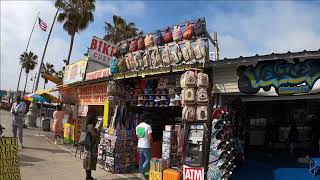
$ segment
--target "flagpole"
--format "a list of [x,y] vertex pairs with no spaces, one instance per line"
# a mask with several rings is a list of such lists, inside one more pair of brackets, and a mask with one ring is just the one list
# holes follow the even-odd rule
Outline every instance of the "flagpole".
[[[39,16],[40,10],[37,14],[37,16],[36,16],[34,24],[28,40],[28,42],[26,47],[25,52],[26,53],[31,39],[35,26]],[[21,69],[20,70],[18,82],[16,92],[17,94],[19,90],[20,78],[21,80],[22,69],[23,69],[21,64]]]
[[58,13],[60,9],[61,8],[57,8],[57,11],[56,12],[51,26],[50,29],[47,39],[44,50],[42,56],[40,64],[37,75],[37,78],[34,91],[36,92],[38,88],[39,81],[41,70],[41,69],[45,55],[47,47],[51,34],[51,33],[53,29],[54,24]]

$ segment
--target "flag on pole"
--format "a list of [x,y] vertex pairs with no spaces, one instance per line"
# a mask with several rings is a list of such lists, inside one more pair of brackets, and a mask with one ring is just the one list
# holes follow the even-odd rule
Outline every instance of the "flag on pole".
[[47,24],[39,18],[39,26],[42,31],[46,31],[47,27]]

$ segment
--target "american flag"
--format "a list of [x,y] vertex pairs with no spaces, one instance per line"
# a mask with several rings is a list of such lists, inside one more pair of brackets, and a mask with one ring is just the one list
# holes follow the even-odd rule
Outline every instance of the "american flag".
[[47,24],[39,18],[39,26],[42,31],[46,31],[47,27]]

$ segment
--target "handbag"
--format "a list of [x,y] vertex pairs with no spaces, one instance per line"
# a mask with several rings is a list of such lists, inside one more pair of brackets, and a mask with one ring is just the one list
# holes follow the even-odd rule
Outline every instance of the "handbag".
[[180,82],[181,88],[192,87],[196,87],[197,83],[197,78],[194,72],[192,71],[186,71],[185,73],[181,75]]
[[173,36],[173,41],[180,41],[182,38],[182,34],[181,27],[178,25],[177,24],[174,28],[172,36]]
[[130,44],[129,52],[132,52],[138,50],[138,40],[134,39],[133,39]]
[[183,39],[188,40],[192,38],[193,34],[192,24],[191,24],[188,22],[187,22],[185,30],[183,34]]
[[198,73],[197,76],[197,87],[208,87],[209,83],[209,79],[208,74],[204,73]]
[[194,104],[195,102],[195,92],[194,88],[185,88],[184,90],[183,88],[183,93],[182,95],[184,103],[185,104]]
[[201,46],[201,39],[197,39],[195,43],[194,52],[195,57],[198,61],[199,60],[203,59],[206,55],[204,47]]
[[195,23],[193,27],[194,34],[197,36],[201,36],[201,35],[205,34],[205,26],[204,22],[200,19],[196,22]]
[[168,43],[172,42],[173,38],[172,33],[170,27],[168,27],[165,32],[164,34],[164,38],[163,39],[164,43]]
[[120,47],[120,54],[124,55],[124,54],[128,53],[129,48],[128,41],[127,43],[126,41],[122,43]]
[[145,41],[143,37],[141,36],[138,41],[138,49],[141,50],[145,48]]
[[164,66],[168,66],[171,65],[172,62],[169,51],[169,47],[166,45],[162,51],[162,58],[163,64]]
[[156,67],[160,67],[159,66],[161,67],[163,64],[162,58],[160,52],[158,48],[155,50],[156,64],[155,68]]
[[146,49],[147,48],[152,47],[154,45],[154,41],[153,37],[151,33],[148,33],[145,38],[144,41]]
[[133,57],[131,53],[129,53],[126,59],[126,65],[128,70],[133,70],[132,59]]
[[160,30],[159,29],[156,33],[154,40],[154,45],[157,46],[161,46],[163,43],[163,39],[162,34]]
[[196,98],[197,104],[207,104],[209,101],[208,92],[207,94],[207,89],[205,88],[198,88],[197,92],[196,93]]
[[196,110],[196,120],[202,121],[206,121],[208,118],[208,107],[206,106],[198,106]]
[[118,67],[118,62],[116,58],[114,57],[112,57],[110,61],[110,71],[112,75],[118,73],[119,72]]
[[180,63],[182,59],[182,55],[179,44],[176,44],[173,48],[173,49],[170,54],[170,58],[172,59],[172,63],[175,64],[175,65]]
[[145,68],[149,67],[150,63],[150,57],[149,52],[147,49],[144,53],[143,58],[143,68]]

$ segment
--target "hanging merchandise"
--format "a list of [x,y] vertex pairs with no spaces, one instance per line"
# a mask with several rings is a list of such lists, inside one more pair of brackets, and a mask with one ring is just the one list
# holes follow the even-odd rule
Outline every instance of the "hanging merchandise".
[[150,57],[149,50],[145,50],[143,57],[143,68],[145,69],[150,66]]
[[119,60],[118,64],[118,68],[119,72],[126,72],[128,69],[126,63],[126,58],[125,57],[121,57],[117,60]]
[[158,30],[155,35],[154,40],[154,45],[157,46],[161,46],[163,43],[163,39],[162,34],[160,30]]
[[156,68],[157,66],[156,51],[157,50],[153,50],[150,56],[151,61],[150,59],[151,65],[152,68]]
[[131,53],[129,53],[128,55],[127,53],[126,61],[126,65],[128,70],[131,71],[132,69],[132,61],[133,57]]
[[180,64],[182,60],[182,55],[180,47],[178,43],[173,47],[173,49],[170,54],[170,58],[171,58],[174,65]]
[[195,87],[197,83],[197,77],[193,71],[186,71],[185,73],[181,75],[180,82],[181,88],[191,87]]
[[208,87],[209,83],[209,79],[208,74],[202,73],[201,72],[197,74],[197,87]]
[[174,28],[173,33],[173,41],[178,41],[182,40],[182,33],[180,25],[176,25]]
[[135,58],[138,64],[138,69],[143,69],[144,65],[144,63],[142,55],[141,56],[140,52],[136,52],[138,53],[135,53]]
[[196,111],[194,107],[192,106],[187,105],[189,106],[184,106],[182,112],[182,119],[186,121],[192,122],[196,120]]
[[165,32],[164,35],[163,39],[164,43],[168,43],[172,42],[173,39],[171,29],[172,28],[168,27]]
[[144,40],[143,36],[141,36],[138,41],[138,50],[141,50],[145,48],[145,38]]
[[193,30],[195,35],[198,36],[200,36],[206,33],[204,32],[206,31],[204,22],[200,19],[193,25]]
[[197,92],[196,93],[196,100],[197,104],[204,104],[204,105],[208,104],[209,100],[207,90],[206,88],[198,88]]
[[204,59],[206,55],[204,47],[201,46],[201,39],[198,38],[195,43],[194,52],[195,57],[198,61],[200,60],[204,60]]
[[111,95],[112,94],[116,93],[117,92],[116,88],[116,84],[115,81],[109,81],[107,87],[107,93]]
[[171,65],[172,61],[171,57],[170,56],[168,44],[167,46],[166,44],[162,51],[162,55],[161,53],[162,57],[163,65],[166,66],[167,66]]
[[187,40],[191,39],[193,35],[193,31],[192,24],[188,22],[187,22],[186,26],[185,31],[183,34],[183,39]]
[[154,67],[162,67],[163,63],[161,55],[159,50],[157,46],[157,49],[155,50],[156,62],[156,66]]
[[182,48],[182,52],[184,59],[184,60],[186,63],[190,63],[190,61],[194,60],[194,51],[190,42],[188,41],[186,41],[184,47]]
[[137,39],[133,39],[130,44],[129,51],[129,52],[133,52],[137,50],[138,50],[138,40]]
[[122,55],[126,54],[127,52],[128,54],[129,46],[129,45],[127,41],[124,41],[120,46],[120,50],[119,50]]
[[151,33],[148,33],[145,38],[144,41],[146,49],[147,48],[152,47],[154,45],[154,41],[153,37]]
[[181,95],[183,100],[183,103],[188,105],[196,103],[195,102],[195,92],[194,88],[185,88],[184,87],[183,92]]
[[196,120],[199,121],[207,121],[208,119],[208,107],[206,106],[198,106],[196,110]]
[[119,72],[118,67],[118,60],[114,57],[112,57],[110,61],[110,71],[112,75],[118,73]]
[[[139,59],[138,60],[139,56],[136,55],[138,54],[134,54],[133,56],[132,54],[132,64],[131,62],[132,69],[133,71],[137,71],[139,67],[139,61],[138,63]],[[140,56],[141,58],[141,55]]]

